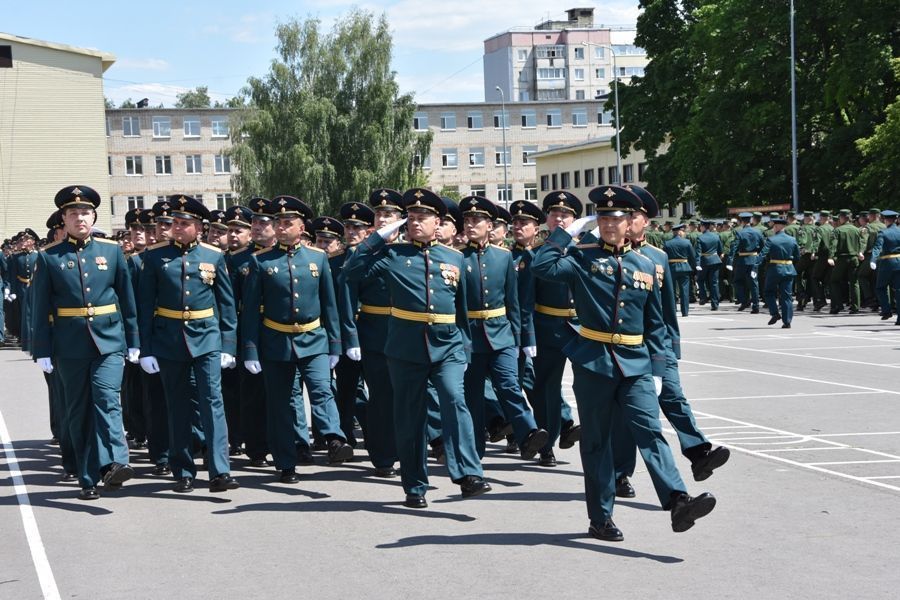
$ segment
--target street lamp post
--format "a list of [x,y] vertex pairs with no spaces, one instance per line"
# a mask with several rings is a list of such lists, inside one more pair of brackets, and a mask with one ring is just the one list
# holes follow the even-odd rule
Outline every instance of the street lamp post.
[[509,154],[506,142],[507,114],[505,108],[505,94],[500,86],[495,86],[495,89],[499,92],[501,97],[502,124],[502,134],[504,159],[504,207],[508,209],[511,191],[509,188],[508,177]]
[[796,97],[795,56],[795,20],[794,1],[790,0],[790,42],[791,46],[790,55],[791,108],[791,141],[792,145],[791,149],[792,163],[792,204],[794,212],[799,212],[798,181],[797,148],[797,130]]
[[596,46],[606,48],[610,51],[613,60],[614,78],[614,107],[616,127],[616,160],[617,184],[621,185],[622,181],[621,158],[620,137],[621,127],[620,129],[618,90],[618,81],[617,54],[611,45],[603,44],[599,44],[592,42],[581,42],[585,46]]

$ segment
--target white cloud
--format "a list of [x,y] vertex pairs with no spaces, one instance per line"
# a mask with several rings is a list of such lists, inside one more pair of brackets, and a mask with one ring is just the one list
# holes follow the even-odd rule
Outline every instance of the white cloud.
[[155,58],[130,58],[126,57],[115,60],[114,67],[126,69],[146,70],[161,71],[168,70],[170,66],[166,60]]
[[221,17],[217,23],[211,23],[202,27],[200,31],[209,37],[220,37],[224,41],[245,44],[253,44],[272,39],[274,30],[275,17],[269,12],[243,14],[239,18]]
[[483,74],[480,67],[474,72],[464,72],[454,76],[448,80],[446,76],[441,74],[432,74],[421,76],[397,73],[397,81],[402,93],[413,93],[416,103],[435,103],[446,102],[448,97],[452,97],[456,101],[470,101],[475,102],[483,100]]

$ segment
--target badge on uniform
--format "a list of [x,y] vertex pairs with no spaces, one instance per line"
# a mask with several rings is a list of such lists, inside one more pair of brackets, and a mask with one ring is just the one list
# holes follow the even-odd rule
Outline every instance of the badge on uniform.
[[634,283],[634,287],[637,289],[648,290],[652,289],[653,280],[653,276],[649,274],[638,271],[633,272]]
[[240,271],[243,276],[247,276],[249,273],[249,267],[245,265],[240,268]]
[[98,256],[94,259],[98,269],[102,271],[108,270],[108,266],[107,259],[102,256]]
[[316,263],[311,262],[310,261],[309,266],[310,273],[312,277],[318,277],[319,275],[318,267]]
[[456,286],[459,279],[459,268],[454,265],[444,263],[440,263],[439,267],[445,284],[449,285]]
[[208,263],[200,263],[199,267],[201,280],[205,284],[210,286],[214,284],[216,274],[215,269],[215,265]]

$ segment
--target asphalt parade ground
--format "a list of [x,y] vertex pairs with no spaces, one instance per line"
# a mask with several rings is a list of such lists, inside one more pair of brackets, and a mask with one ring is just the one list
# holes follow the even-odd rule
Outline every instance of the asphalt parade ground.
[[[719,501],[715,511],[686,533],[673,534],[641,461],[633,480],[638,497],[618,502],[614,518],[626,537],[623,543],[603,543],[588,536],[578,448],[558,451],[559,466],[552,470],[501,452],[502,446],[490,444],[484,472],[495,491],[464,501],[442,466],[432,462],[428,509],[405,509],[399,480],[376,480],[360,451],[355,462],[331,468],[319,453],[316,466],[300,467],[300,485],[278,484],[273,470],[250,469],[244,456],[231,463],[242,488],[226,494],[209,494],[201,471],[196,492],[184,496],[171,492],[172,481],[153,478],[143,450],[131,454],[138,476],[94,503],[76,500],[78,484],[59,483],[58,449],[50,444],[45,385],[39,369],[18,350],[0,350],[0,599],[70,598],[466,598],[896,598],[900,589],[900,569],[895,568],[900,540],[900,328],[867,311],[860,315],[797,313],[791,330],[766,325],[768,315],[737,311],[725,303],[718,313],[693,304],[691,316],[681,321],[683,339],[682,382],[702,429],[712,441],[732,448],[732,460],[702,484],[691,481],[688,461],[676,455],[690,493],[713,492]],[[677,439],[667,435],[677,454]]]

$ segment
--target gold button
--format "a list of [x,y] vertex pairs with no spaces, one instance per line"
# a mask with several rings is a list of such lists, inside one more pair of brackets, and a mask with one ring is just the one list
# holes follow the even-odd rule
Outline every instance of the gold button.
[[89,309],[92,305],[92,303],[87,303],[87,307],[89,307]]

